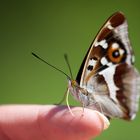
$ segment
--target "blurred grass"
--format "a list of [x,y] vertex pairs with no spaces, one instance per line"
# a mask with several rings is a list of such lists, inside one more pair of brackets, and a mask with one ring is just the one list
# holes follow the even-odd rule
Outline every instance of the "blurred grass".
[[[104,1],[98,0],[90,0],[86,1],[82,0],[73,1],[63,0],[55,1],[57,0],[48,1],[50,0],[42,1],[15,1],[1,0],[0,3],[0,75],[0,104],[32,103],[33,104],[50,104],[58,102],[62,97],[66,89],[67,84],[67,80],[65,76],[47,66],[30,55],[32,51],[36,53],[51,63],[62,69],[67,73],[69,72],[64,60],[63,55],[65,53],[69,54],[70,63],[75,77],[77,73],[82,60],[91,42],[102,25],[109,16],[116,11],[120,11],[124,12],[128,20],[129,26],[129,34],[136,57],[136,65],[139,70],[140,68],[140,48],[139,46],[140,42],[139,38],[140,34],[139,30],[140,20],[140,3],[138,0],[128,1],[120,1],[122,0],[114,1],[108,0]],[[140,113],[138,113],[137,118],[132,122],[127,122],[120,120],[112,120],[110,128],[97,138],[97,140],[112,140],[117,139],[121,140],[128,139],[126,140],[138,139],[140,136],[139,129]],[[71,97],[70,103],[73,105],[78,105]]]

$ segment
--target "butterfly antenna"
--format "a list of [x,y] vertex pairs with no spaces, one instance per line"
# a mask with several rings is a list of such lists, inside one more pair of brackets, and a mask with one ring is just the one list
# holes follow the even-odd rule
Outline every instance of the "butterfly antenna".
[[64,56],[67,66],[68,66],[71,77],[72,80],[73,78],[73,76],[70,64],[68,59],[68,55],[66,54],[64,54]]
[[44,60],[40,57],[34,53],[32,52],[31,54],[35,57],[37,58],[51,67],[63,74],[69,79],[71,79],[70,76],[65,73],[65,72],[53,65]]

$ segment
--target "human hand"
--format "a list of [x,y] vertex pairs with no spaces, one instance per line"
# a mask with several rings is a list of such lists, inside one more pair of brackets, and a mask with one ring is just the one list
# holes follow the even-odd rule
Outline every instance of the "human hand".
[[88,140],[99,135],[104,129],[108,128],[109,124],[109,121],[102,114],[92,110],[88,109],[85,108],[83,115],[82,114],[82,108],[78,107],[72,107],[72,111],[75,116],[72,116],[69,112],[66,106],[44,105],[4,105],[0,106],[0,140]]

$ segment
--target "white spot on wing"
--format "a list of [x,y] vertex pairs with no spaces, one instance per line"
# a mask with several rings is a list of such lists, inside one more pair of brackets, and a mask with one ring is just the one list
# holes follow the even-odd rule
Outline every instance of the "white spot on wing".
[[131,120],[134,120],[136,116],[136,114],[134,114],[131,116]]
[[108,47],[108,45],[106,41],[107,40],[103,40],[99,42],[97,42],[95,43],[95,47],[99,46],[99,45],[103,47],[105,49],[109,48]]
[[113,43],[112,46],[112,48],[116,49],[119,48],[119,44],[117,43]]
[[114,29],[111,25],[111,24],[107,26],[108,29],[113,30]]
[[88,65],[95,67],[94,66],[96,65],[97,61],[93,59],[90,59]]
[[112,27],[110,22],[108,21],[106,25],[107,28],[111,30],[115,29],[113,28],[115,27]]
[[122,56],[124,54],[124,50],[122,49],[119,50],[119,51]]
[[101,59],[101,64],[104,65],[105,65],[109,63],[107,59],[104,57]]
[[116,86],[113,77],[114,79],[115,70],[117,65],[112,65],[112,66],[98,73],[104,77],[110,92],[110,96],[113,100],[117,102],[116,96],[116,92],[119,88]]

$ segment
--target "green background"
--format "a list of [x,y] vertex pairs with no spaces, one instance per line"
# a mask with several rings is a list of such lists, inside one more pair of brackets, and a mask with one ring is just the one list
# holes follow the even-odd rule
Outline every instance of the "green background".
[[[0,3],[0,104],[52,104],[58,102],[62,97],[66,89],[67,83],[66,77],[31,56],[32,51],[43,57],[44,59],[62,69],[67,73],[69,72],[64,60],[63,55],[64,53],[68,53],[73,73],[75,77],[77,73],[82,60],[91,42],[102,25],[110,15],[117,11],[123,11],[128,19],[129,27],[129,33],[131,41],[136,57],[136,67],[140,69],[140,9],[140,3],[138,0],[126,1],[120,0],[116,1],[106,0],[103,1],[99,0],[68,0],[64,0],[28,1],[20,1],[22,0],[13,1],[1,0]],[[140,139],[140,113],[138,113],[137,117],[133,122],[128,122],[120,120],[112,120],[110,128],[97,138],[97,140],[125,140]],[[71,98],[69,103],[76,106],[76,102]]]

